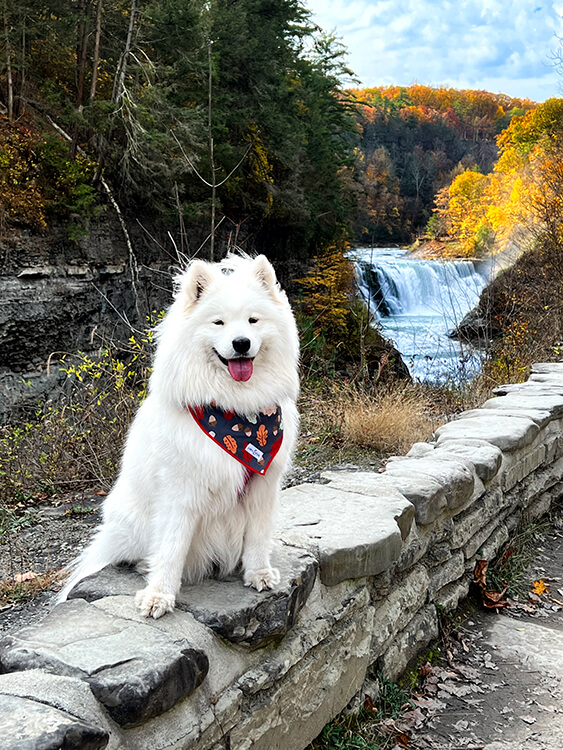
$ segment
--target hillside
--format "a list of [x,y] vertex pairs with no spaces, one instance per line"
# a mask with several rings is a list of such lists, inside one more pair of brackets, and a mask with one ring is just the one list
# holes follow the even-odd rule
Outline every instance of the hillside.
[[406,87],[382,87],[347,91],[348,96],[355,102],[358,128],[358,145],[354,169],[354,182],[359,210],[353,221],[355,237],[369,243],[396,242],[411,242],[414,234],[424,230],[432,214],[436,195],[458,175],[469,168],[483,174],[491,172],[498,155],[496,140],[498,134],[514,119],[537,106],[532,102],[486,92],[417,85]]

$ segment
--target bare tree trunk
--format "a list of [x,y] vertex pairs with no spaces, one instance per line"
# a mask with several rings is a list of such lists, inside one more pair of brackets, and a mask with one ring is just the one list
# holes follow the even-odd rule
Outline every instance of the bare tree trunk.
[[18,110],[21,115],[25,112],[25,95],[24,91],[25,87],[25,81],[26,49],[26,17],[24,13],[22,25],[21,50],[21,69],[20,88],[19,105]]
[[6,69],[7,91],[7,113],[9,122],[13,121],[14,108],[13,105],[14,101],[13,88],[11,49],[9,34],[9,30],[7,10],[7,2],[4,0],[3,15],[5,36],[6,52]]
[[103,0],[98,0],[96,16],[96,27],[94,47],[92,70],[92,78],[90,92],[90,102],[94,102],[96,91],[98,74],[99,56],[102,19],[102,12]]
[[[75,105],[77,112],[81,113],[84,91],[87,55],[90,5],[89,0],[79,0],[78,11],[80,18],[77,37],[77,88]],[[78,121],[74,127],[72,140],[70,150],[70,158],[74,159],[76,155],[80,130]]]
[[[137,12],[137,0],[132,0],[131,5],[129,26],[125,46],[119,60],[115,75],[111,101],[113,105],[117,107],[120,103],[123,95],[128,58],[131,50],[133,34]],[[112,135],[112,126],[110,122],[109,132],[106,139],[101,139],[98,157],[98,163],[95,176],[92,184],[97,185],[102,179],[103,166],[105,158],[106,146],[111,139]]]
[[214,158],[214,141],[212,131],[212,81],[213,77],[211,48],[213,47],[211,39],[208,44],[208,59],[209,69],[208,92],[208,127],[209,153],[211,176],[211,217],[210,240],[210,260],[214,262],[215,232],[216,196],[216,174]]
[[131,47],[137,9],[137,0],[132,0],[130,14],[130,19],[125,47],[123,52],[120,58],[117,71],[112,94],[112,103],[119,104],[123,95],[124,86],[128,59]]

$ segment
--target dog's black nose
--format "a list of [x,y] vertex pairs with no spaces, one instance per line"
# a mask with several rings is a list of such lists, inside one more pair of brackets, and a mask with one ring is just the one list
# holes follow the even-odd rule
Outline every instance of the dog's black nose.
[[239,354],[245,354],[249,351],[251,344],[251,340],[245,337],[241,337],[239,338],[233,339],[232,344],[234,350]]

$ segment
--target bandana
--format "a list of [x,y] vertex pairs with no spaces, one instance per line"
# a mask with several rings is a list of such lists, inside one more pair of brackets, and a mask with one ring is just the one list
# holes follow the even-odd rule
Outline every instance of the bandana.
[[270,408],[250,417],[243,417],[232,411],[223,411],[213,402],[205,407],[187,407],[201,429],[219,446],[247,468],[247,478],[251,476],[250,472],[264,475],[281,446],[283,438],[283,430],[281,410],[279,406]]

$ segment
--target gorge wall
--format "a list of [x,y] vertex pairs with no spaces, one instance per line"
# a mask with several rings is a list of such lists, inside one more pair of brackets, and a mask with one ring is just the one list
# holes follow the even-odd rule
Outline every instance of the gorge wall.
[[85,237],[70,241],[64,226],[49,226],[42,234],[12,227],[6,228],[0,240],[0,401],[0,423],[56,391],[60,381],[58,370],[54,367],[47,375],[47,363],[51,354],[55,363],[63,352],[90,351],[99,347],[103,336],[127,340],[132,333],[128,323],[142,329],[146,314],[153,309],[162,310],[169,304],[171,284],[170,266],[173,262],[140,226],[132,228],[136,257],[132,260],[122,229],[116,216],[108,209],[101,219],[92,222]]
[[320,483],[296,486],[282,492],[274,560],[281,572],[282,584],[274,591],[260,593],[244,588],[240,580],[216,581],[183,588],[175,612],[153,622],[137,615],[133,595],[143,582],[130,568],[107,569],[79,584],[70,601],[56,607],[41,624],[8,634],[0,643],[0,747],[52,748],[77,747],[141,750],[228,750],[302,750],[349,701],[375,692],[378,673],[393,679],[437,636],[439,612],[450,612],[468,592],[477,560],[491,560],[518,526],[546,513],[563,492],[563,363],[536,364],[527,383],[500,387],[480,409],[469,411],[438,429],[429,442],[415,444],[406,456],[390,459],[384,472],[327,472]]

